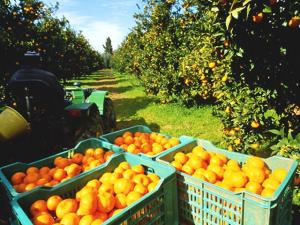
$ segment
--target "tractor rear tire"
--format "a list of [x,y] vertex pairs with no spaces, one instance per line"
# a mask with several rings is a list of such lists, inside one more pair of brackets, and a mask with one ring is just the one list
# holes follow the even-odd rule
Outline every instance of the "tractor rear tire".
[[104,110],[102,118],[103,119],[104,127],[104,133],[108,133],[114,131],[116,128],[116,113],[113,104],[112,100],[109,98],[105,98],[104,103]]
[[90,114],[85,120],[82,125],[84,128],[80,135],[75,138],[75,144],[76,144],[81,141],[90,138],[95,137],[97,138],[103,134],[104,134],[104,126],[103,121],[98,110],[99,109],[93,109]]

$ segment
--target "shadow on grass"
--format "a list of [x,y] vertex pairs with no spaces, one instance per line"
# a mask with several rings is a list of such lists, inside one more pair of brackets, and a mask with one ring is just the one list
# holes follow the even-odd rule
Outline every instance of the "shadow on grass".
[[118,94],[123,93],[132,89],[132,87],[131,86],[117,87],[119,88],[113,87],[108,87],[102,86],[104,87],[95,88],[98,90],[105,90],[110,92],[111,93],[116,93]]
[[141,110],[145,108],[150,104],[156,101],[153,98],[146,96],[143,97],[129,98],[115,99],[114,101],[114,105],[117,113],[117,117],[119,114],[121,118],[129,118],[134,115],[136,115],[137,111]]
[[145,119],[143,118],[139,118],[137,119],[133,119],[118,121],[117,124],[117,130],[123,129],[126,128],[137,125],[143,125],[148,127],[154,132],[160,132],[160,126],[158,124],[154,123],[146,123]]

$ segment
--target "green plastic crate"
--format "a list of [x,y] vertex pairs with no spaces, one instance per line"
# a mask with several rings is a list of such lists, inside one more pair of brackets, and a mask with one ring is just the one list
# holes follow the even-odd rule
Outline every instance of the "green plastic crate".
[[[116,131],[100,136],[100,140],[101,139],[112,144],[114,144],[114,140],[118,137],[123,135],[126,131],[129,131],[133,133],[139,131],[139,132],[148,133],[152,133],[151,129],[149,127],[141,125],[137,125],[135,126],[134,126]],[[139,155],[142,157],[148,158],[154,160],[164,152],[169,150],[173,150],[178,148],[184,146],[186,141],[190,139],[187,137],[185,137],[182,141],[179,137],[180,144],[173,147],[155,155],[151,156],[142,153],[136,154]],[[168,138],[171,138],[171,136],[164,134],[160,134]]]
[[[0,179],[7,192],[9,199],[11,199],[21,194],[23,194],[16,191],[10,182],[10,177],[16,172],[23,172],[31,166],[36,166],[34,167],[40,168],[44,166],[52,167],[55,158],[60,156],[63,157],[70,157],[76,153],[83,153],[88,148],[96,148],[100,147],[107,150],[110,150],[116,153],[120,153],[123,152],[123,149],[109,143],[100,140],[95,138],[90,138],[80,142],[73,148],[51,156],[45,158],[31,163],[24,163],[18,162],[10,164],[0,168]],[[102,167],[106,164],[105,163],[98,166]],[[86,172],[83,172],[77,176],[79,176]],[[41,187],[38,187],[30,191],[32,191]],[[61,185],[60,182],[57,186]]]
[[140,199],[124,209],[123,211],[107,220],[103,225],[122,224],[126,225],[141,224],[154,224],[158,225],[162,224],[169,225],[178,224],[178,207],[175,169],[152,160],[142,158],[138,156],[127,153],[121,153],[110,158],[109,162],[106,166],[89,172],[84,175],[71,180],[66,181],[65,183],[50,190],[42,188],[33,192],[18,197],[12,201],[13,213],[15,217],[16,224],[23,225],[32,225],[29,216],[29,209],[31,204],[35,201],[41,199],[45,200],[52,195],[59,195],[64,198],[75,197],[75,193],[79,190],[89,181],[93,179],[98,179],[104,172],[112,172],[121,162],[125,161],[129,162],[132,166],[140,164],[143,165],[147,172],[156,173],[161,179],[155,189],[145,195]]
[[[291,224],[291,209],[292,201],[293,179],[297,166],[297,162],[293,160],[277,156],[273,156],[264,160],[271,170],[278,168],[284,168],[288,170],[288,174],[284,180],[271,198],[267,198],[245,191],[235,193],[222,188],[179,171],[176,171],[177,177],[179,208],[179,212],[180,224],[215,225],[287,225]],[[174,155],[178,152],[182,152],[186,153],[190,152],[195,146],[200,145],[209,152],[225,154],[228,158],[236,160],[240,163],[244,163],[249,156],[244,154],[227,151],[216,147],[210,141],[199,139],[195,139],[182,147],[172,151],[167,151],[156,159],[157,161],[168,165],[173,159]]]

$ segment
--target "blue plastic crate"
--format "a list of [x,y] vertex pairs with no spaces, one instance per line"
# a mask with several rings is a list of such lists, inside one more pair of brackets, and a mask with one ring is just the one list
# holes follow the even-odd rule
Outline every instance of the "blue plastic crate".
[[[265,198],[259,195],[254,194],[247,191],[236,192],[232,192],[210,183],[196,178],[180,171],[176,171],[179,200],[179,210],[180,224],[191,224],[204,225],[208,224],[215,225],[219,224],[242,225],[287,225],[291,224],[291,211],[292,201],[293,179],[297,166],[297,161],[277,156],[273,156],[264,160],[271,170],[278,168],[285,168],[288,172],[288,174],[271,198]],[[169,165],[176,153],[179,152],[189,153],[196,145],[201,145],[206,151],[224,154],[230,159],[236,160],[240,163],[245,163],[249,156],[244,154],[229,151],[215,147],[211,142],[201,139],[194,139],[184,146],[176,149],[167,151],[157,158],[157,161]]]
[[[100,147],[106,150],[110,150],[116,153],[120,153],[123,152],[123,149],[109,143],[100,140],[96,138],[91,138],[82,141],[77,144],[74,148],[56,154],[34,162],[30,163],[26,163],[18,162],[10,164],[0,168],[0,178],[7,192],[8,197],[11,199],[23,193],[20,193],[15,190],[10,181],[10,177],[16,172],[25,172],[27,168],[33,166],[39,168],[45,166],[52,167],[55,158],[59,157],[65,157],[69,158],[76,153],[84,153],[86,149],[91,148],[96,148]],[[37,187],[32,190],[38,189],[41,187]],[[98,165],[102,167],[106,164]],[[86,172],[83,172],[77,176],[79,176]],[[60,182],[57,186],[62,184]]]
[[16,225],[32,225],[29,216],[29,209],[31,204],[35,201],[41,199],[45,200],[52,195],[59,195],[63,198],[75,197],[75,193],[83,187],[89,181],[93,179],[97,179],[106,172],[112,172],[121,162],[125,161],[129,162],[132,166],[140,164],[143,165],[147,172],[154,173],[160,177],[160,181],[153,191],[148,193],[131,205],[125,208],[118,214],[112,217],[103,223],[103,225],[121,224],[126,225],[142,224],[171,225],[178,225],[178,215],[176,177],[174,168],[158,163],[156,161],[145,159],[135,155],[127,153],[123,153],[111,157],[107,164],[103,167],[88,172],[82,176],[67,181],[61,185],[50,189],[41,188],[33,192],[18,196],[12,203],[14,217],[12,221],[14,221]]

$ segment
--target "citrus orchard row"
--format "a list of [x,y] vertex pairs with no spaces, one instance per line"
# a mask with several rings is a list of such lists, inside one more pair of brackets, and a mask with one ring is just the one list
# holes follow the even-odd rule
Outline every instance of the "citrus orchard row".
[[177,152],[174,156],[174,161],[170,164],[179,171],[183,172],[192,176],[211,183],[230,191],[238,192],[242,191],[246,191],[266,197],[271,197],[287,175],[287,170],[282,168],[276,169],[272,172],[267,165],[260,157],[251,156],[247,159],[246,163],[242,165],[235,160],[227,158],[224,154],[209,152],[205,150],[200,146],[195,146],[190,153]]
[[37,187],[42,186],[47,186],[51,187],[56,185],[69,179],[74,177],[79,174],[83,172],[91,169],[102,164],[107,161],[114,152],[112,151],[106,151],[102,148],[87,148],[84,154],[79,153],[75,153],[72,157],[68,158],[60,157],[56,157],[53,162],[53,168],[46,166],[39,168],[32,166],[28,168],[24,172],[20,171],[13,174],[10,179],[11,183],[17,192],[24,192],[29,191]]
[[154,132],[148,133],[142,132],[138,132],[140,131],[134,132],[127,131],[122,134],[122,136],[119,136],[114,139],[114,144],[121,147],[121,148],[125,149],[125,151],[135,154],[142,153],[151,156],[161,153],[163,151],[173,147],[181,143],[180,142],[177,138],[169,138],[160,134]]
[[66,225],[98,225],[103,223],[111,217],[119,213],[124,209],[134,203],[156,187],[160,180],[159,176],[153,173],[147,173],[142,165],[131,166],[129,163],[124,161],[119,164],[114,170],[113,172],[106,172],[98,179],[94,179],[87,182],[85,186],[77,192],[73,198],[63,198],[57,195],[53,195],[44,200],[38,200],[32,203],[29,210],[34,225],[51,225],[55,224]]

